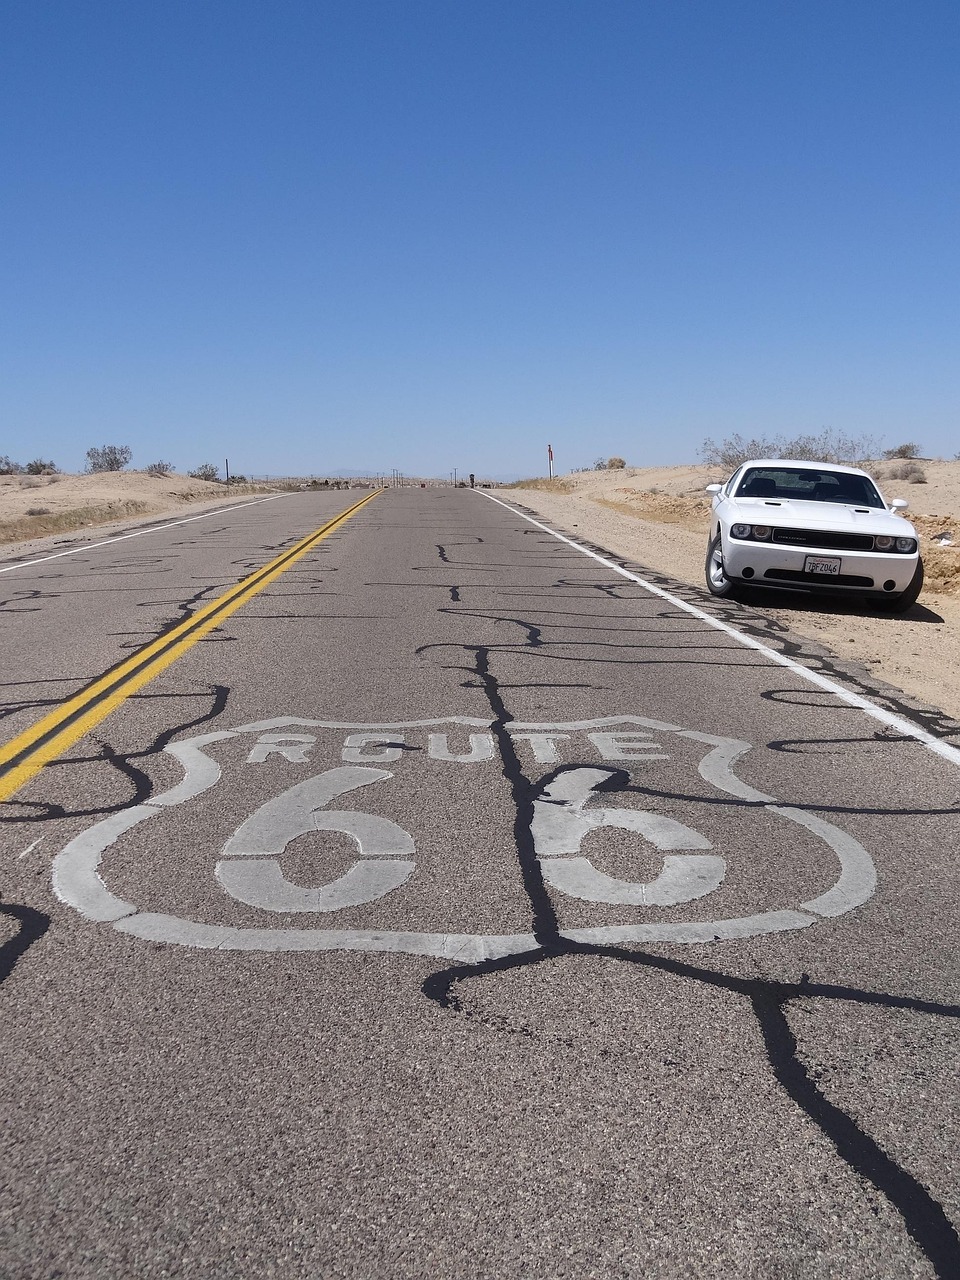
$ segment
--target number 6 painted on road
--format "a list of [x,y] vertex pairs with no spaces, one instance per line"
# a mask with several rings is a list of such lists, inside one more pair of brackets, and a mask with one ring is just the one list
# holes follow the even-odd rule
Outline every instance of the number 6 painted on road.
[[[223,858],[216,864],[216,877],[230,895],[245,904],[275,912],[329,912],[379,899],[402,884],[414,870],[415,862],[406,859],[415,852],[413,839],[403,828],[385,818],[355,811],[324,809],[325,804],[345,793],[393,776],[389,771],[363,767],[337,767],[299,783],[263,805],[241,825],[222,850]],[[284,877],[277,858],[293,839],[314,831],[337,831],[352,836],[363,859],[330,884],[317,888],[299,887]]]
[[577,856],[583,839],[593,830],[606,826],[638,833],[659,850],[711,849],[706,837],[673,819],[640,809],[583,808],[599,784],[611,777],[614,771],[582,767],[565,771],[557,776],[534,803],[534,815],[531,826],[535,849],[546,882],[567,894],[590,902],[659,906],[670,906],[704,896],[720,887],[726,871],[725,859],[717,856],[665,854],[662,873],[649,883],[626,881],[609,876],[595,868],[587,857]]

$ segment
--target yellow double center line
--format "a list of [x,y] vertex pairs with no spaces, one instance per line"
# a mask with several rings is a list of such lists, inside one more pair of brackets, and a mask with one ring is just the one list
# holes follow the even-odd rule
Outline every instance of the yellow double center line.
[[12,741],[0,749],[0,801],[6,800],[46,765],[87,734],[109,714],[316,546],[382,492],[375,490],[260,569],[251,574],[227,592],[104,673]]

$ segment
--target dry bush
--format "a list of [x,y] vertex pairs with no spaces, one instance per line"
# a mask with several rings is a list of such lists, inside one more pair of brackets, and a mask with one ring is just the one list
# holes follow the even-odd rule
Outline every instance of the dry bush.
[[111,472],[119,472],[125,468],[132,458],[132,449],[128,446],[105,445],[99,448],[92,447],[86,451],[86,464],[85,468],[88,473]]
[[551,478],[541,477],[518,480],[502,487],[509,489],[531,489],[557,493],[573,493],[573,486],[563,478],[557,477]]
[[215,465],[211,463],[203,463],[193,470],[188,472],[189,477],[210,482],[215,482],[219,480],[219,468]]
[[26,514],[29,516],[41,516],[50,514],[50,509],[45,507],[31,507],[26,509]]
[[919,444],[908,442],[884,451],[881,457],[885,460],[902,459],[915,459],[919,457],[921,452]]
[[0,543],[26,540],[52,534],[70,531],[88,526],[116,521],[142,514],[150,510],[147,503],[134,500],[125,500],[106,505],[77,508],[61,512],[38,515],[29,513],[21,517],[0,523]]
[[803,435],[787,439],[783,435],[745,439],[737,433],[718,442],[710,438],[704,440],[700,452],[701,461],[731,471],[749,459],[778,458],[831,463],[859,465],[871,458],[878,457],[878,443],[873,437],[865,436],[850,437],[830,429],[825,429],[817,435]]
[[173,470],[173,464],[165,461],[159,461],[149,464],[145,469],[145,473],[150,476],[156,478],[164,477],[170,474]]
[[624,469],[626,465],[625,460],[621,457],[614,456],[607,459],[606,468],[609,470],[615,470]]
[[916,462],[904,461],[889,468],[886,472],[887,479],[900,480],[913,484],[924,484],[928,482],[924,471]]

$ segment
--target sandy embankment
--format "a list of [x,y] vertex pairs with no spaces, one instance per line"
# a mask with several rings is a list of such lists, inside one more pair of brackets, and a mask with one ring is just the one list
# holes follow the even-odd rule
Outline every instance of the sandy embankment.
[[[771,605],[755,605],[759,592],[753,593],[749,602],[796,634],[813,639],[845,661],[859,661],[879,679],[960,721],[960,462],[925,462],[920,463],[928,483],[914,484],[887,478],[894,464],[880,463],[871,468],[888,499],[903,497],[911,504],[906,515],[917,525],[926,571],[926,586],[916,606],[902,616],[880,614],[857,602],[825,601],[816,597],[779,595]],[[690,584],[702,586],[710,501],[704,494],[705,485],[726,479],[715,467],[694,466],[574,473],[537,488],[513,488],[505,494],[544,516],[545,520],[636,563]],[[954,546],[939,546],[933,535],[952,533]]]
[[264,485],[225,485],[174,474],[155,478],[143,472],[113,472],[82,475],[57,474],[50,476],[0,476],[0,546],[4,555],[17,555],[23,543],[43,539],[68,537],[92,526],[103,526],[105,533],[120,523],[178,512],[188,504],[194,514],[219,505],[250,499],[251,495],[274,492]]

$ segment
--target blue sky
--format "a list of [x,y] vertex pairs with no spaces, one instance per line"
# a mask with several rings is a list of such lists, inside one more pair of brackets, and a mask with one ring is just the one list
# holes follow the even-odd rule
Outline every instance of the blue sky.
[[929,456],[960,451],[960,289],[958,281],[960,5],[954,0],[287,0],[4,0],[0,10],[0,452],[80,470],[90,445],[130,444],[137,467],[162,457],[183,469],[229,456],[234,471],[307,474],[366,468],[445,475],[452,469],[499,475],[544,473],[549,441],[561,471],[615,453],[636,466],[694,461],[705,436],[835,430],[921,444]]

